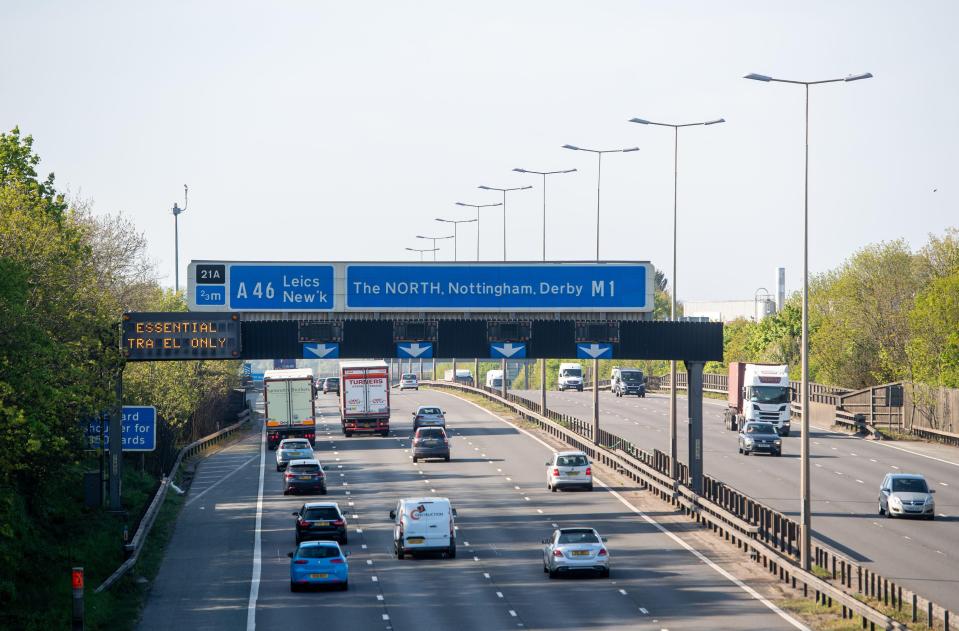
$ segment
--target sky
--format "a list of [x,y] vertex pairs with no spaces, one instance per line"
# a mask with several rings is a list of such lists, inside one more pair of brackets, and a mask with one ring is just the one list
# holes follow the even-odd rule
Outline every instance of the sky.
[[[541,260],[543,221],[541,178],[511,172],[517,167],[533,170],[578,169],[548,180],[546,229],[548,260],[594,260],[597,176],[595,155],[561,149],[564,144],[603,149],[639,147],[640,151],[603,157],[599,256],[606,260],[648,260],[672,277],[673,130],[629,123],[631,117],[682,124],[724,117],[727,123],[680,130],[678,169],[678,297],[682,300],[750,299],[760,286],[774,291],[776,267],[785,266],[788,292],[801,287],[804,105],[802,86],[744,80],[750,72],[804,81],[871,71],[873,80],[813,86],[810,100],[809,262],[812,273],[830,269],[867,244],[904,238],[914,248],[959,222],[956,170],[959,150],[958,2],[637,1],[417,2],[59,2],[4,0],[0,18],[0,128],[33,134],[43,173],[55,172],[59,186],[92,203],[97,213],[124,213],[144,232],[165,285],[173,286],[173,203],[183,204],[183,184],[189,184],[189,209],[180,216],[181,286],[190,260],[411,261],[420,257],[404,248],[433,247],[417,237],[451,233],[437,218],[470,219],[475,213],[454,203],[496,203],[502,196],[476,187],[535,186],[509,195],[506,220],[508,260]],[[483,209],[478,227],[482,260],[503,258],[503,209]],[[476,224],[458,229],[457,254],[461,260],[476,260]],[[453,259],[452,242],[443,241],[439,260]]]

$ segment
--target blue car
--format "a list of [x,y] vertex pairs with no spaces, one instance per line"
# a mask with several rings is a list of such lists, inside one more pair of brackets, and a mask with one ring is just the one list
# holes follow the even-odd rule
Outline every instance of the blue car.
[[295,592],[305,587],[320,585],[335,585],[344,591],[348,589],[349,568],[347,560],[349,553],[342,551],[338,543],[331,541],[310,541],[301,543],[295,552],[287,553],[291,559],[290,572],[290,585],[291,591]]

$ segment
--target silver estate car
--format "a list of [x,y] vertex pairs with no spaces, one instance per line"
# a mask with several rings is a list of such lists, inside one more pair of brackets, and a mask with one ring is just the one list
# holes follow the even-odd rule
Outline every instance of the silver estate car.
[[586,453],[579,451],[564,451],[554,454],[551,460],[546,461],[546,487],[553,492],[565,488],[579,488],[589,491],[593,491],[593,484],[591,466]]
[[555,578],[561,573],[569,573],[581,571],[598,573],[601,577],[608,577],[610,572],[609,554],[605,545],[606,537],[601,537],[593,528],[559,528],[553,532],[551,537],[543,540],[543,570],[551,578]]
[[885,477],[880,488],[878,500],[880,516],[884,514],[888,517],[901,516],[910,516],[923,517],[930,520],[935,519],[935,504],[933,496],[935,490],[929,488],[925,478],[919,474],[911,474],[889,473]]
[[276,453],[276,471],[284,471],[291,460],[310,459],[314,459],[314,452],[308,439],[284,439],[279,444]]

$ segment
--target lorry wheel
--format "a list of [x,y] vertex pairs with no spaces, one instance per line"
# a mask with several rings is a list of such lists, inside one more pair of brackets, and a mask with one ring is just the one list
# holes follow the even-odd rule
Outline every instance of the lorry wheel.
[[380,432],[380,436],[383,437],[388,437],[389,433],[388,431],[383,431],[385,432]]
[[344,436],[348,438],[352,436],[352,433],[350,432],[345,432],[344,430]]
[[417,463],[418,459],[416,456],[413,456],[412,459],[413,463]]
[[791,432],[790,431],[786,431],[780,435],[783,437],[789,437]]

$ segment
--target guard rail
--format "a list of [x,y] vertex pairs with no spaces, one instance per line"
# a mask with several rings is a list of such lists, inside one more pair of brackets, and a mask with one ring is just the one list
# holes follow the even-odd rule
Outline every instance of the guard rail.
[[184,458],[190,456],[219,442],[234,433],[250,420],[251,414],[249,409],[245,409],[237,415],[237,422],[216,432],[191,443],[182,448],[179,452],[169,474],[163,478],[147,510],[144,514],[132,539],[124,547],[127,558],[101,585],[96,588],[95,593],[99,593],[108,589],[136,564],[147,537],[151,530],[171,484],[179,470]]

